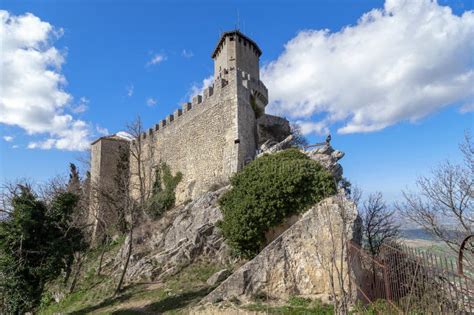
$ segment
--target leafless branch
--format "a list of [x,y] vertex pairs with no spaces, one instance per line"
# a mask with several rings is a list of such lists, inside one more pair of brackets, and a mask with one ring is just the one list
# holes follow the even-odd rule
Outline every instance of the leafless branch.
[[396,206],[405,216],[422,227],[428,232],[445,243],[448,247],[457,252],[463,238],[473,233],[474,225],[474,148],[470,134],[466,133],[464,141],[460,146],[460,150],[464,158],[464,164],[454,164],[449,161],[445,161],[432,171],[429,176],[420,176],[416,182],[418,192],[407,191],[403,192],[404,201]]

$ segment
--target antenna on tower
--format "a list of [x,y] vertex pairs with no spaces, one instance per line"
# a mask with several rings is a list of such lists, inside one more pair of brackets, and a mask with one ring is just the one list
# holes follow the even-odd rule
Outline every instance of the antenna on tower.
[[240,22],[239,9],[237,9],[237,17],[236,30],[239,30],[240,28]]

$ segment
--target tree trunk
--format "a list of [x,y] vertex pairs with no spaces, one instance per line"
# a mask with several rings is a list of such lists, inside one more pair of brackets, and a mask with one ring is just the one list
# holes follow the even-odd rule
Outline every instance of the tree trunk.
[[129,264],[130,258],[132,253],[133,233],[133,224],[130,228],[129,235],[129,243],[127,255],[124,267],[118,284],[114,295],[116,295],[122,291],[122,287],[127,269]]
[[97,271],[97,276],[100,276],[102,268],[103,260],[106,251],[107,245],[108,247],[109,240],[108,236],[105,236],[105,239],[102,246],[99,262],[99,265]]
[[79,254],[77,260],[77,265],[70,288],[69,289],[69,294],[73,293],[76,285],[77,284],[77,280],[79,276],[83,261],[82,258],[81,254]]
[[66,264],[66,272],[63,283],[65,285],[67,285],[69,279],[72,272],[72,269],[74,261],[74,257],[70,257],[72,258],[69,258]]

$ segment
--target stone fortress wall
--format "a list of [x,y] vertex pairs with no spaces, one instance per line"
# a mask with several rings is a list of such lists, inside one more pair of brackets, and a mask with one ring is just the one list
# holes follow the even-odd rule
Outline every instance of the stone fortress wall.
[[[266,95],[266,89],[264,85],[240,69],[233,69],[219,76],[212,85],[205,89],[203,95],[197,95],[192,98],[192,102],[184,103],[181,108],[177,110],[141,135],[144,157],[145,178],[151,179],[146,183],[147,190],[151,189],[154,179],[154,168],[162,162],[170,166],[173,173],[182,172],[183,178],[176,189],[177,203],[196,197],[210,189],[212,185],[226,182],[232,173],[236,172],[255,157],[257,146],[257,120],[254,110],[251,105],[251,97],[257,89],[261,95]],[[132,184],[137,195],[138,180],[137,176],[132,176]],[[131,165],[132,174],[136,174],[136,165]]]
[[[207,191],[213,185],[227,182],[230,176],[255,157],[259,145],[271,137],[278,141],[289,132],[288,120],[264,113],[268,100],[268,90],[259,79],[259,59],[261,52],[256,43],[238,31],[230,31],[222,34],[212,54],[215,65],[214,83],[203,91],[203,95],[195,95],[190,102],[186,103],[179,109],[142,134],[130,143],[132,150],[139,140],[144,155],[142,171],[148,180],[144,185],[149,192],[153,184],[155,169],[162,162],[170,166],[172,173],[181,172],[183,177],[176,190],[177,203],[194,198]],[[117,164],[117,154],[112,151],[119,149],[117,145],[111,145],[105,150],[102,144],[118,136],[110,136],[99,139],[92,144],[91,171],[92,178],[98,182],[109,182],[114,175],[113,167]],[[132,195],[138,196],[139,186],[136,161],[131,154],[130,162]],[[276,129],[284,130],[285,134],[277,135],[267,132]],[[114,144],[124,142],[117,140]]]

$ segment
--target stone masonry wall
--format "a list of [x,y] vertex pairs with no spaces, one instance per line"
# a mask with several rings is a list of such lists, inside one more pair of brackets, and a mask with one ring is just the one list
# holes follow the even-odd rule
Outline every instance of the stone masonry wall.
[[[236,71],[230,71],[227,75],[217,79],[214,85],[206,89],[203,96],[195,96],[192,103],[185,103],[182,110],[178,110],[142,135],[142,140],[144,144],[145,160],[145,170],[150,180],[146,183],[148,191],[153,183],[153,167],[163,162],[169,165],[173,173],[180,172],[184,175],[176,190],[176,195],[178,203],[197,196],[209,190],[212,185],[226,182],[232,173],[238,170],[244,163],[245,156],[254,157],[256,148],[254,135],[255,121],[253,112],[249,104],[241,104],[237,95],[245,95],[241,81],[237,79]],[[137,176],[132,176],[132,184],[137,195]],[[131,165],[132,173],[136,173],[136,165]]]
[[114,178],[117,172],[117,165],[121,148],[124,150],[129,150],[129,142],[116,136],[100,138],[91,145],[91,206],[89,210],[89,216],[88,221],[92,223],[92,240],[99,233],[97,224],[99,218],[108,222],[114,222],[117,216],[116,212],[108,206],[107,202],[104,201],[103,195],[111,193],[114,188]]

